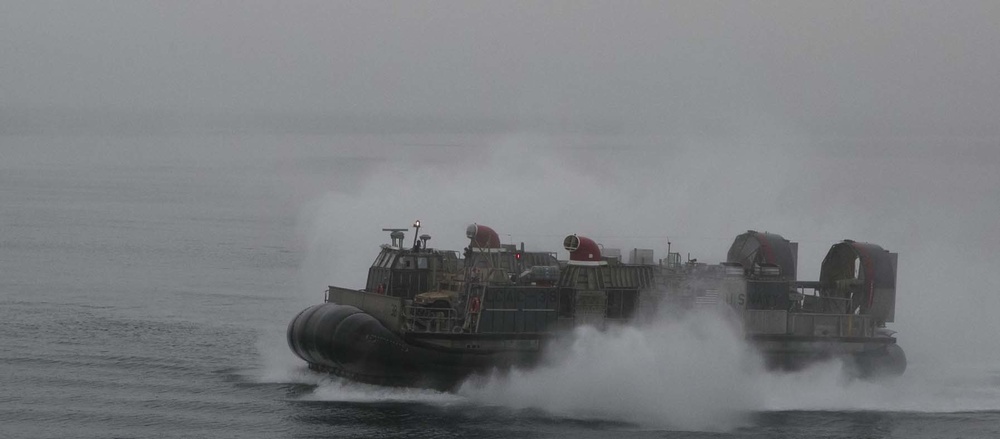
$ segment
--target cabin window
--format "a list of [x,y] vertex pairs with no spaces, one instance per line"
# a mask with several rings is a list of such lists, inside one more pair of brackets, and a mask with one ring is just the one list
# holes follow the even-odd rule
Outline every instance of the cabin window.
[[398,258],[396,266],[397,269],[411,269],[415,268],[415,262],[413,256],[405,256]]
[[385,256],[386,256],[382,262],[381,262],[380,266],[384,268],[391,268],[392,266],[393,261],[395,258],[395,254],[386,252]]
[[417,268],[420,269],[427,269],[428,267],[428,259],[425,257],[419,257],[417,260]]

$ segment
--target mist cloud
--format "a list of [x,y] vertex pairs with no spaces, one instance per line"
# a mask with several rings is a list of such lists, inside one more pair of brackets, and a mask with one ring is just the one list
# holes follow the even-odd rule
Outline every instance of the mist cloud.
[[6,2],[0,6],[0,96],[9,119],[24,111],[55,112],[56,126],[67,122],[61,110],[101,120],[90,122],[110,131],[121,128],[112,122],[137,111],[172,113],[191,123],[206,119],[239,130],[253,129],[262,120],[278,131],[314,130],[325,125],[348,129],[392,130],[392,123],[408,129],[472,129],[491,132],[528,130],[681,133],[737,132],[744,115],[765,115],[813,136],[844,138],[879,136],[995,137],[1000,91],[995,80],[1000,58],[994,46],[1000,35],[993,18],[1000,15],[996,2],[925,3],[731,2],[479,2],[455,4],[428,2],[234,2],[194,2]]
[[588,234],[610,248],[652,247],[662,256],[668,238],[681,251],[708,262],[721,259],[733,236],[747,229],[768,230],[800,242],[801,276],[814,279],[827,246],[843,238],[875,242],[900,254],[897,322],[893,327],[914,363],[932,359],[994,358],[1000,353],[996,261],[1000,232],[1000,141],[999,28],[1000,4],[995,1],[838,3],[820,2],[494,2],[444,4],[435,2],[5,2],[0,5],[0,166],[124,166],[162,161],[233,166],[262,176],[279,201],[261,208],[302,210],[300,236],[310,256],[302,263],[309,295],[329,284],[358,287],[376,244],[386,241],[379,228],[424,220],[434,247],[461,249],[464,225],[477,221],[496,227],[503,237],[539,249],[555,249],[565,233]]

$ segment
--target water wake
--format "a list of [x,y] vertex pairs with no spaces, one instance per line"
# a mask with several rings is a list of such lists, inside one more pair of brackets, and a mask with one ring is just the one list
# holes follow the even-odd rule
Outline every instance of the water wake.
[[763,402],[753,381],[760,373],[762,363],[722,315],[703,312],[642,327],[624,327],[602,332],[590,327],[577,328],[567,349],[556,353],[552,362],[539,368],[470,380],[457,392],[476,402],[518,408],[539,408],[558,415],[586,418],[612,419],[652,426],[691,430],[728,430],[746,423],[748,413]]
[[911,365],[903,376],[886,378],[879,380],[864,380],[848,378],[844,372],[844,363],[837,361],[829,361],[795,373],[776,373],[762,374],[756,382],[757,391],[763,398],[763,404],[758,410],[870,411],[945,413],[991,411],[1000,411],[1000,366],[985,364],[936,363]]
[[318,381],[316,389],[310,394],[304,396],[302,400],[368,403],[402,402],[441,405],[448,405],[467,402],[466,398],[452,393],[436,391],[427,389],[388,387],[358,383],[339,378],[327,377]]
[[543,366],[528,370],[518,370],[470,378],[454,394],[423,389],[393,388],[362,384],[309,371],[303,362],[289,352],[279,327],[261,333],[256,346],[262,363],[252,375],[256,381],[266,383],[299,383],[316,387],[300,398],[304,400],[367,403],[403,402],[438,405],[472,404],[482,406],[498,406],[515,410],[535,409],[560,417],[622,421],[646,427],[704,431],[728,431],[751,423],[753,413],[769,411],[870,411],[939,413],[1000,411],[1000,364],[912,362],[904,376],[877,380],[857,380],[848,375],[849,367],[839,360],[831,360],[797,372],[766,372],[760,357],[745,341],[742,333],[724,313],[702,311],[680,317],[662,318],[646,325],[618,327],[600,332],[591,326],[578,328],[562,343],[552,347]]
[[1000,366],[993,364],[914,364],[904,376],[873,380],[854,379],[849,373],[850,366],[839,360],[831,360],[794,373],[766,371],[760,358],[722,313],[700,312],[677,319],[666,319],[641,327],[625,327],[602,332],[588,327],[576,329],[567,347],[552,353],[550,362],[542,367],[469,379],[457,392],[475,403],[521,409],[539,409],[558,416],[625,421],[648,427],[705,431],[727,431],[750,423],[751,413],[771,411],[869,411],[950,413],[1000,410]]

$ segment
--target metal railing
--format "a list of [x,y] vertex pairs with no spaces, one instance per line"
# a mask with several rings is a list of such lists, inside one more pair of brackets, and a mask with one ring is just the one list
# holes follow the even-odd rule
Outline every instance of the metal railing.
[[441,333],[444,332],[463,332],[463,327],[454,309],[446,308],[432,308],[420,306],[405,306],[403,314],[403,323],[405,331],[416,332]]
[[795,335],[823,336],[858,337],[871,337],[874,332],[874,320],[872,316],[866,315],[842,314],[815,314],[791,313],[788,317],[788,333]]
[[874,321],[872,317],[867,315],[807,313],[789,313],[783,310],[743,310],[744,326],[748,334],[785,334],[803,336],[834,337],[871,337],[874,332]]
[[742,312],[745,331],[749,334],[783,334],[787,333],[788,321],[788,312],[784,310],[766,310],[744,309]]

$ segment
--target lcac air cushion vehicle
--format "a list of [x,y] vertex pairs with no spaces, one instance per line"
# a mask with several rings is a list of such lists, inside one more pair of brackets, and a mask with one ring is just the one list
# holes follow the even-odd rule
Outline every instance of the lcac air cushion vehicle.
[[524,252],[524,247],[502,244],[495,230],[475,223],[465,230],[470,244],[461,252],[428,248],[428,234],[405,243],[404,229],[390,229],[390,244],[383,245],[369,271],[365,289],[357,290],[329,286],[324,303],[304,309],[290,322],[286,336],[291,350],[314,370],[373,384],[450,388],[472,373],[536,365],[545,350],[559,335],[585,324],[601,328],[617,324],[628,324],[665,306],[675,311],[707,306],[722,306],[741,319],[747,339],[758,348],[770,367],[793,369],[825,358],[842,357],[852,361],[859,375],[900,374],[905,370],[906,358],[885,324],[894,320],[896,256],[873,244],[845,241],[834,245],[824,260],[819,281],[805,282],[796,280],[797,245],[777,235],[752,231],[739,235],[730,248],[726,262],[715,265],[680,260],[680,254],[669,252],[666,260],[653,260],[652,250],[634,249],[628,264],[616,256],[602,256],[601,246],[584,236],[569,235],[562,241],[570,259],[559,262],[551,252]]

